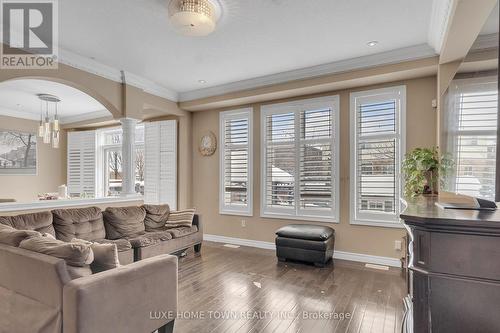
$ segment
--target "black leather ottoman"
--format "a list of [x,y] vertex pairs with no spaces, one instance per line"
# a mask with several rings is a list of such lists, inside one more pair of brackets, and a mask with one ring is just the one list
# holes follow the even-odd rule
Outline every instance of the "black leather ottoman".
[[281,228],[276,231],[276,253],[278,260],[283,261],[289,259],[313,263],[315,266],[322,267],[332,258],[334,250],[335,230],[329,227],[323,226],[303,224],[292,224]]

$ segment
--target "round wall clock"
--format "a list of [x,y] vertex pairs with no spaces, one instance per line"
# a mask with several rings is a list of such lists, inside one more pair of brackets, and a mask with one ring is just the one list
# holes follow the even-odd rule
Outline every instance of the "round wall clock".
[[217,146],[217,142],[215,134],[213,132],[209,131],[209,132],[202,136],[200,140],[199,149],[200,153],[204,156],[209,156],[213,155],[216,150]]

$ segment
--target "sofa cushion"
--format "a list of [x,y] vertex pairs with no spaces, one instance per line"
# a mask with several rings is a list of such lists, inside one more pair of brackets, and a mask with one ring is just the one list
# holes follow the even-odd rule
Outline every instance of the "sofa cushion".
[[129,237],[128,240],[134,248],[150,246],[158,243],[162,241],[167,241],[172,239],[172,235],[166,231],[157,231],[153,232],[147,232]]
[[102,244],[95,242],[91,242],[75,238],[71,242],[82,242],[91,246],[94,255],[94,259],[90,266],[92,273],[97,273],[111,269],[118,268],[120,264],[118,256],[117,245],[109,243]]
[[197,226],[180,226],[182,227],[170,228],[166,230],[171,234],[173,238],[179,238],[198,232],[198,230]]
[[101,239],[105,238],[105,230],[101,208],[95,207],[88,207],[86,208],[62,209],[52,210],[53,221],[57,239],[64,241],[71,241],[71,239],[75,238],[87,240]]
[[195,209],[184,209],[186,210],[172,211],[171,211],[168,217],[166,224],[166,226],[170,228],[172,227],[176,227],[185,226],[190,227],[192,224],[193,218],[195,213]]
[[48,211],[44,211],[46,212],[41,212],[25,214],[13,216],[0,216],[0,224],[8,225],[16,229],[23,230],[33,230],[37,231],[41,233],[49,233],[55,236],[55,231],[53,225],[53,220],[52,213]]
[[168,204],[163,205],[145,205],[143,206],[146,212],[146,215],[144,221],[146,231],[155,231],[155,229],[162,228],[166,223],[170,212],[170,208]]
[[112,244],[116,245],[118,253],[119,252],[123,252],[132,249],[132,247],[129,241],[125,239],[118,239],[114,240],[104,239],[96,239],[91,241],[94,243],[103,244]]
[[70,242],[65,242],[47,237],[32,237],[22,240],[18,247],[28,250],[53,256],[65,260],[68,265],[77,266],[82,267],[89,264],[93,261],[93,253],[89,244]]
[[25,239],[29,237],[41,237],[41,234],[39,232],[32,230],[18,230],[10,226],[6,225],[0,224],[0,243],[16,247],[18,247],[21,242]]
[[103,213],[106,232],[106,238],[111,239],[115,239],[134,236],[142,233],[145,231],[144,220],[146,213],[143,207],[132,206],[130,207],[108,207]]

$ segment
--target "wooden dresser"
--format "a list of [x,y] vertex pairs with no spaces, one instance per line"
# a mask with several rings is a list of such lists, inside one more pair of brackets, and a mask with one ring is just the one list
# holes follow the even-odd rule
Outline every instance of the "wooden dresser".
[[410,274],[409,285],[410,294],[404,302],[407,308],[403,328],[403,332],[451,332],[455,333],[464,332],[500,332],[500,209],[494,212],[442,209],[435,205],[436,199],[425,198],[407,203],[407,209],[400,215],[410,236],[409,249],[410,256],[409,265]]

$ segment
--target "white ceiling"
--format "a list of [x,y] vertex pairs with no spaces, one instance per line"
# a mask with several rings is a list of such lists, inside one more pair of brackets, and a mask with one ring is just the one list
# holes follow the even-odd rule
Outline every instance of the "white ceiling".
[[[60,33],[60,47],[89,59],[114,68],[121,69],[152,81],[177,93],[184,93],[244,80],[365,56],[427,43],[432,9],[432,0],[245,0],[219,0],[223,8],[223,15],[215,32],[209,36],[198,38],[179,36],[169,25],[167,11],[167,0],[87,0],[83,1],[59,1]],[[370,48],[365,44],[372,40],[378,40],[380,44]],[[432,49],[426,46],[425,52],[432,53]],[[207,84],[200,84],[198,80],[206,80]]]
[[[0,83],[0,115],[10,116],[20,118],[38,120],[40,119],[40,101],[36,95],[41,93],[50,94],[60,97],[61,101],[58,106],[59,117],[62,124],[110,116],[112,114],[105,109],[103,105],[88,95],[74,88],[59,83],[41,80],[31,79],[24,79],[22,80],[13,80]],[[50,111],[51,116],[53,116],[53,110],[51,106]]]

